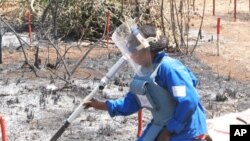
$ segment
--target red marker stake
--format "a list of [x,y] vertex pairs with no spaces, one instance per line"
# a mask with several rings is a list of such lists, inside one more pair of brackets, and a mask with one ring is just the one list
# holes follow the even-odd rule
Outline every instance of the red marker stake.
[[220,46],[219,42],[220,28],[220,18],[218,18],[217,21],[217,56],[219,56],[219,44]]
[[6,128],[5,120],[1,115],[0,117],[0,121],[2,136],[2,141],[7,141]]
[[143,125],[142,120],[142,111],[141,109],[138,113],[138,130],[137,137],[139,138],[140,137],[142,133],[142,127],[143,127],[142,123]]

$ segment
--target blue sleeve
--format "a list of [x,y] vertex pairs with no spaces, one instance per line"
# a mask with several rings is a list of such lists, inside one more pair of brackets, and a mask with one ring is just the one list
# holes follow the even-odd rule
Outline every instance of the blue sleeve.
[[115,100],[107,100],[106,103],[108,111],[111,117],[118,116],[118,115],[125,116],[130,115],[137,112],[141,108],[138,103],[136,99],[136,96],[133,94],[129,92],[130,93],[127,93],[125,97]]
[[197,82],[196,78],[195,77],[191,71],[186,68],[182,63],[177,60],[173,59],[169,58],[171,59],[167,59],[163,60],[157,74],[156,81],[159,85],[167,89],[173,97],[177,104],[176,107],[174,114],[170,120],[166,123],[166,127],[168,131],[172,132],[177,134],[181,132],[185,125],[191,117],[197,107],[199,98],[195,87]]

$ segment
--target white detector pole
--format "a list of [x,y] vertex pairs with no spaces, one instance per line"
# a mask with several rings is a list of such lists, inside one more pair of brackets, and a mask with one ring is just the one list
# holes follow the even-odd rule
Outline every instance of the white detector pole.
[[51,141],[57,141],[57,140],[63,133],[67,128],[73,121],[74,120],[78,117],[79,117],[82,112],[83,112],[84,108],[84,103],[85,103],[93,98],[95,94],[96,94],[98,90],[102,90],[104,89],[106,85],[109,81],[122,66],[127,62],[125,58],[126,57],[121,57],[112,67],[109,71],[101,80],[100,84],[97,85],[87,97],[85,97],[81,103],[70,116],[65,122],[63,126],[61,126],[61,127],[56,133],[50,140]]

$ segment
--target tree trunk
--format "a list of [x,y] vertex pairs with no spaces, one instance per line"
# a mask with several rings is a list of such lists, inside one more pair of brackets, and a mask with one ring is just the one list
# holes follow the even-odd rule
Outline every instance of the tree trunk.
[[234,21],[236,21],[236,17],[237,9],[237,2],[238,1],[234,0]]
[[40,68],[39,65],[41,64],[41,60],[39,58],[39,46],[36,47],[35,60],[34,65],[35,67]]
[[163,11],[164,5],[163,7],[164,3],[164,0],[162,0],[161,5],[161,16],[162,28],[164,36],[166,35],[166,33],[164,23],[164,16]]
[[54,34],[56,41],[57,39],[57,35],[58,37],[57,30],[57,20],[58,8],[58,4],[59,4],[58,0],[54,0],[54,11],[53,16],[54,14],[53,18],[54,26]]
[[180,7],[179,5],[180,9],[179,8],[180,16],[180,27],[179,25],[180,29],[181,42],[181,46],[184,46],[184,36],[183,27],[184,29],[183,24],[183,11],[184,13],[183,4],[183,0],[180,0]]
[[215,14],[215,0],[213,0],[213,17]]
[[2,25],[0,20],[0,64],[4,63],[2,61]]
[[195,0],[193,0],[193,11],[195,11]]
[[176,26],[175,19],[174,4],[174,0],[170,0],[170,12],[171,24],[173,37],[176,45],[176,47],[180,52],[179,44],[177,40],[176,33]]
[[124,0],[122,0],[121,4],[122,2],[121,11],[120,17],[122,17],[124,8]]

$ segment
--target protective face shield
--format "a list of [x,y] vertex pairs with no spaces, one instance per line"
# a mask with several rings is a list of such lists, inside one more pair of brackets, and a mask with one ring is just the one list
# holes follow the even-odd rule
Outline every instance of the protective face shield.
[[132,19],[127,21],[118,27],[115,31],[112,36],[112,39],[123,55],[127,60],[134,70],[136,74],[140,76],[144,76],[149,74],[153,72],[152,61],[150,49],[149,40],[152,40],[152,37],[145,39],[140,32],[135,22]]

